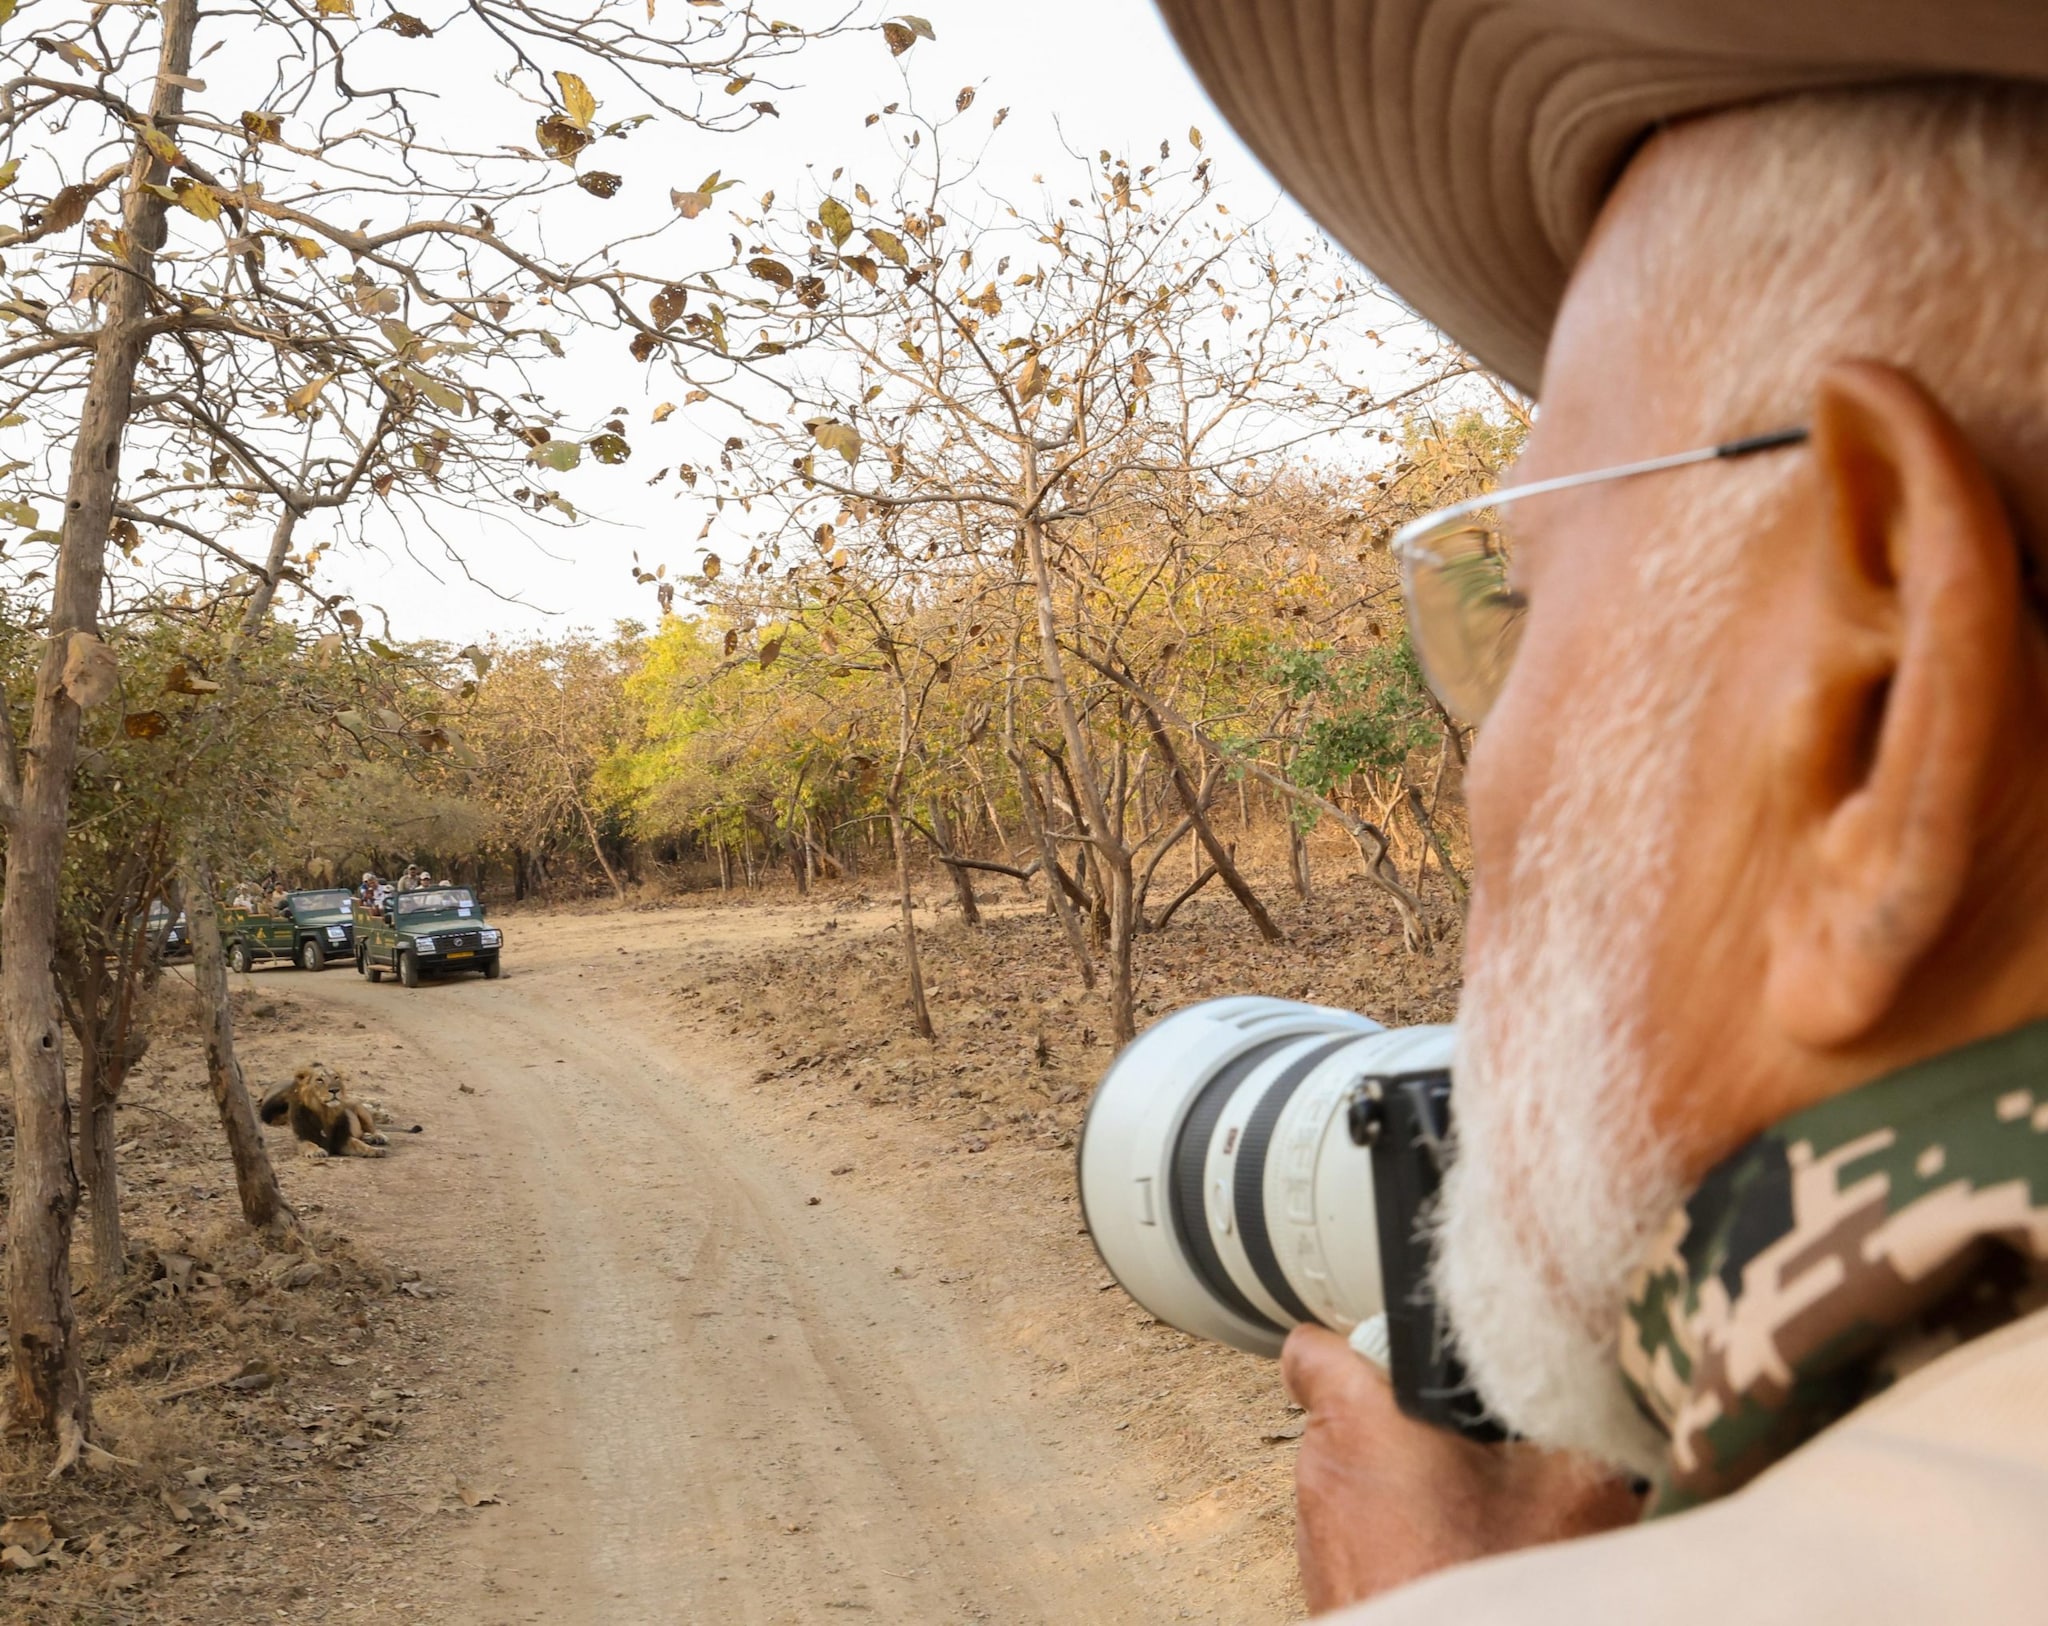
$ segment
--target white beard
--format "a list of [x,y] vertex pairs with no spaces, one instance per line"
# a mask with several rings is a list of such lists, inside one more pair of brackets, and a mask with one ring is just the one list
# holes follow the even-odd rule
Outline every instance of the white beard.
[[1643,566],[1644,576],[1691,576],[1691,581],[1645,582],[1645,602],[1686,606],[1673,625],[1641,626],[1614,666],[1582,692],[1598,715],[1557,743],[1559,770],[1522,823],[1503,893],[1516,901],[1512,915],[1490,918],[1472,956],[1462,1002],[1453,1099],[1456,1151],[1436,1218],[1435,1288],[1474,1383],[1496,1417],[1520,1435],[1650,1475],[1664,1462],[1667,1441],[1637,1408],[1623,1381],[1615,1350],[1631,1277],[1653,1238],[1685,1194],[1670,1149],[1657,1143],[1646,1110],[1651,1058],[1641,1020],[1651,971],[1652,932],[1671,890],[1673,849],[1685,792],[1685,743],[1699,706],[1695,661],[1719,624],[1727,586],[1707,580],[1711,549]]
[[[1520,922],[1493,946],[1463,995],[1454,1098],[1457,1155],[1445,1180],[1437,1228],[1435,1287],[1470,1375],[1494,1415],[1516,1432],[1545,1445],[1574,1449],[1647,1474],[1662,1460],[1663,1440],[1638,1413],[1622,1381],[1615,1350],[1630,1273],[1683,1193],[1646,1133],[1635,1104],[1642,1077],[1640,1038],[1622,1022],[1640,975],[1639,946],[1600,929],[1599,916],[1553,895],[1527,930]],[[1609,864],[1606,877],[1623,899],[1636,895],[1622,865]]]

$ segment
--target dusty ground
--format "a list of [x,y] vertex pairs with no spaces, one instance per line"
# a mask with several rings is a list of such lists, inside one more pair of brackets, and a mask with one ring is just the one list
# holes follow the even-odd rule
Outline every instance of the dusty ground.
[[[1011,910],[975,934],[945,916],[930,935],[936,1045],[900,1032],[891,913],[852,893],[805,902],[508,918],[507,978],[402,989],[337,973],[263,972],[248,980],[250,1074],[261,1084],[318,1054],[426,1130],[381,1161],[285,1162],[285,1177],[333,1276],[282,1290],[244,1252],[222,1291],[244,1322],[216,1336],[222,1372],[259,1357],[292,1363],[271,1389],[141,1401],[151,1427],[182,1430],[151,1462],[182,1477],[230,1426],[261,1438],[362,1436],[293,1481],[298,1451],[268,1443],[240,1501],[249,1531],[205,1508],[178,1522],[158,1498],[124,1587],[105,1563],[0,1580],[1,1594],[51,1620],[828,1621],[859,1613],[908,1622],[1284,1621],[1296,1611],[1288,1488],[1294,1423],[1272,1367],[1164,1329],[1109,1285],[1077,1223],[1070,1160],[1086,1088],[1110,1057],[1099,1002],[1072,977],[1042,916]],[[1261,951],[1226,900],[1198,899],[1149,950],[1148,1001],[1157,1008],[1238,987],[1359,1005],[1397,1021],[1442,1016],[1455,975],[1455,939],[1431,961],[1393,954],[1392,921],[1341,886],[1311,911],[1285,911],[1293,943]],[[208,1227],[233,1238],[218,1180],[205,1189]],[[191,1085],[166,1061],[159,1087]]]

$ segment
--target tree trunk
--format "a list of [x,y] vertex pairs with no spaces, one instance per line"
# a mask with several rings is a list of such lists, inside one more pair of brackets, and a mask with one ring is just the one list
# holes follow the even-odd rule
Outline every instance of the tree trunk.
[[1127,853],[1121,862],[1110,864],[1110,922],[1107,948],[1110,974],[1110,1017],[1116,1043],[1127,1043],[1135,1037],[1135,940],[1137,933],[1133,895],[1134,879]]
[[944,809],[942,797],[933,797],[929,805],[932,830],[938,844],[942,861],[946,863],[964,919],[970,927],[979,927],[983,922],[969,871],[949,862],[955,852],[953,834]]
[[[1108,921],[1111,1023],[1115,1040],[1123,1044],[1135,1036],[1133,877],[1130,851],[1117,838],[1070,689],[1058,640],[1053,583],[1042,528],[1036,516],[1033,490],[1022,528],[1027,557],[1034,579],[1040,651],[1053,706],[1069,760],[1061,765],[1077,798],[1077,810],[1085,816],[1091,853],[1099,861]],[[1027,483],[1036,485],[1036,468],[1027,469]]]
[[261,1233],[296,1218],[280,1191],[234,1047],[232,1016],[212,872],[204,857],[188,849],[180,869],[192,946],[198,1014],[204,1037],[209,1082],[231,1156],[244,1218]]
[[1417,867],[1417,894],[1429,853],[1434,852],[1455,898],[1462,898],[1466,890],[1465,880],[1456,869],[1418,789],[1411,785],[1406,789],[1407,805],[1424,837],[1424,851]]
[[[109,1045],[110,1014],[105,1008],[108,995],[108,964],[103,952],[104,934],[86,930],[75,943],[60,942],[53,971],[70,1030],[79,1048],[76,1163],[92,1229],[95,1285],[104,1290],[124,1273],[125,1263],[115,1162],[114,1099],[119,1084],[117,1055]],[[116,896],[125,896],[129,887],[117,883]],[[120,974],[125,975],[126,953],[124,944]]]
[[1165,723],[1181,730],[1212,756],[1259,780],[1279,798],[1328,815],[1351,835],[1367,865],[1368,876],[1390,896],[1401,919],[1406,946],[1413,951],[1427,951],[1431,938],[1418,901],[1389,860],[1387,837],[1382,830],[1350,813],[1334,800],[1296,785],[1256,760],[1223,745],[1156,697],[1148,696],[1128,676],[1105,667],[1099,670],[1144,702]]
[[576,806],[593,852],[619,903],[626,902],[626,892],[619,876],[603,850],[603,845],[593,817],[581,794],[574,794],[572,798]]
[[[11,718],[0,732],[0,791],[9,805],[4,904],[0,904],[0,1011],[15,1088],[16,1154],[8,1227],[7,1309],[12,1426],[57,1442],[57,1472],[69,1469],[86,1442],[91,1408],[74,1334],[69,1254],[78,1187],[73,1165],[59,1006],[52,976],[60,876],[82,711],[65,679],[92,671],[106,550],[118,490],[120,453],[144,342],[148,282],[164,238],[165,200],[150,187],[168,183],[168,167],[139,142],[124,185],[124,229],[132,274],[116,276],[108,293],[72,451],[44,650],[36,681],[25,774],[17,763]],[[182,109],[198,0],[164,0],[161,45],[151,111],[157,128],[169,128]]]
[[1140,711],[1161,760],[1169,772],[1181,803],[1214,867],[1255,924],[1263,939],[1270,944],[1282,940],[1283,935],[1236,866],[1231,852],[1223,846],[1206,819],[1201,796],[1191,782],[1158,711],[1148,702],[1140,702]]
[[1156,918],[1150,922],[1148,929],[1155,932],[1164,930],[1180,907],[1220,873],[1213,865],[1200,869],[1187,885],[1170,901]]
[[120,1213],[116,1155],[115,1095],[109,1088],[109,1060],[94,1039],[81,1039],[78,1144],[79,1171],[91,1222],[95,1282],[103,1291],[125,1274],[125,1249]]
[[1057,848],[1049,833],[1034,777],[1020,752],[1012,758],[1019,786],[1021,811],[1029,834],[1039,849],[1042,873],[1048,889],[1048,907],[1059,922],[1080,970],[1084,987],[1092,990],[1096,984],[1096,971],[1082,924],[1065,889]]
[[907,999],[914,1031],[927,1041],[935,1036],[926,999],[915,922],[907,834],[899,803],[893,797],[889,805],[889,822],[896,861]]
[[1306,834],[1297,820],[1290,816],[1287,820],[1289,839],[1289,864],[1292,883],[1299,899],[1306,904],[1312,898],[1312,882]]

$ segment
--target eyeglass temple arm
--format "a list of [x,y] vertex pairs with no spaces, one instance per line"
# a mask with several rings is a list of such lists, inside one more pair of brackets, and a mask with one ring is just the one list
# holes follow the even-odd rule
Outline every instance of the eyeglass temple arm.
[[1425,527],[1433,529],[1444,521],[1462,518],[1518,499],[1716,460],[1735,459],[1806,442],[1810,437],[1810,429],[1799,425],[1710,446],[1593,471],[1572,474],[1505,488],[1451,505],[1401,530],[1393,540],[1397,548],[1409,532]]

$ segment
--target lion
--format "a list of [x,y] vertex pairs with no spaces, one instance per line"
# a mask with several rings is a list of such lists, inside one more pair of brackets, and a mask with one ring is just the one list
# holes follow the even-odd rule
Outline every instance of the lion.
[[[272,1126],[288,1121],[307,1156],[326,1158],[330,1156],[386,1157],[387,1138],[378,1130],[378,1123],[391,1121],[374,1106],[345,1095],[341,1074],[316,1061],[297,1070],[293,1082],[268,1094],[260,1106],[261,1121]],[[420,1133],[422,1128],[415,1123],[403,1132]]]

